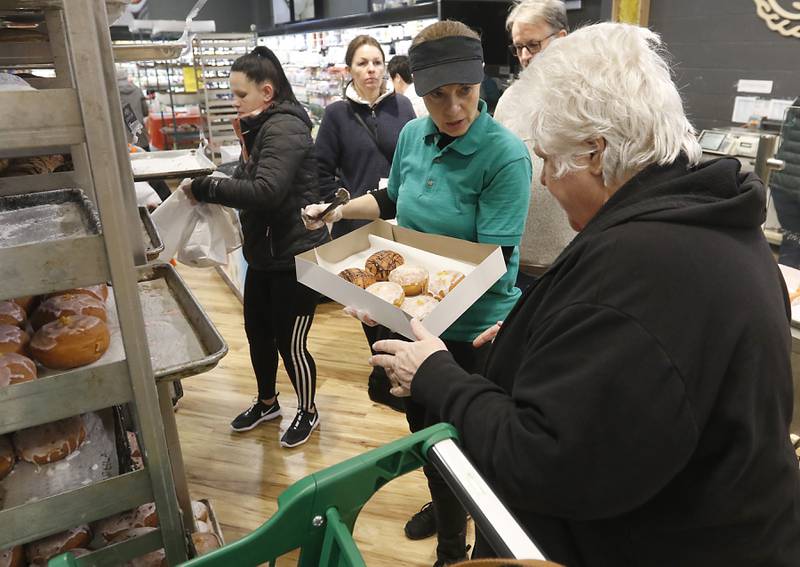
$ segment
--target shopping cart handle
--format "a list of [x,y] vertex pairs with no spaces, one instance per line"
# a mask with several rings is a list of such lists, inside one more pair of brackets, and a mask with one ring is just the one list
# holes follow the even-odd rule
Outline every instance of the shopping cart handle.
[[474,520],[478,528],[499,557],[522,559],[547,559],[541,552],[504,505],[497,497],[483,478],[452,439],[445,439],[434,443],[428,448],[426,456],[437,469],[461,503]]

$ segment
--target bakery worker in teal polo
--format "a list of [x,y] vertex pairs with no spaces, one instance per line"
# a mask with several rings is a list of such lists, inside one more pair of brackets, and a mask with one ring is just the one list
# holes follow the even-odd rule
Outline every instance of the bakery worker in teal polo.
[[[520,296],[520,291],[514,285],[518,270],[520,243],[527,215],[532,171],[529,154],[523,142],[489,115],[484,101],[479,99],[480,84],[483,79],[483,52],[478,34],[461,22],[441,21],[425,28],[413,39],[409,57],[416,93],[422,97],[430,116],[411,120],[402,130],[398,141],[387,188],[360,197],[318,219],[326,205],[309,205],[301,212],[308,228],[318,228],[325,222],[335,222],[341,219],[397,219],[398,225],[422,232],[501,246],[507,266],[507,272],[441,336],[457,362],[469,372],[482,370],[490,345],[475,350],[471,343],[478,335],[506,317]],[[437,566],[464,559],[466,516],[460,505],[435,469],[426,465],[425,470],[434,504],[419,513],[406,525],[406,534],[413,538],[424,535],[417,529],[434,519],[438,535]],[[405,398],[407,419],[413,432],[439,421],[410,398]]]

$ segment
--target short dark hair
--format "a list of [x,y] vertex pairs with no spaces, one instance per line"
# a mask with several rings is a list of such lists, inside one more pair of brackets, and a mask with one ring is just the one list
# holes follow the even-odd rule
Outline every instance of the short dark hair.
[[252,81],[258,84],[268,80],[272,85],[275,93],[274,100],[279,103],[286,101],[299,105],[280,62],[272,50],[264,46],[258,46],[252,51],[236,59],[231,67],[231,72],[242,72]]
[[355,53],[358,49],[364,45],[370,45],[376,47],[380,52],[383,60],[385,63],[385,54],[381,45],[376,39],[368,35],[357,35],[349,44],[345,56],[345,62],[347,67],[351,67]]
[[390,59],[387,65],[387,70],[392,80],[398,75],[399,75],[406,84],[413,84],[413,80],[410,69],[408,57],[403,55],[397,55]]

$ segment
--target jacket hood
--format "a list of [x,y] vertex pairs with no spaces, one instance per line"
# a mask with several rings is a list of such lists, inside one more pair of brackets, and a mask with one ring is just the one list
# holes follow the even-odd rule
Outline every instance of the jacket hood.
[[622,223],[635,221],[663,222],[733,229],[757,228],[764,223],[766,216],[766,202],[764,185],[754,173],[741,173],[741,163],[734,158],[722,158],[690,168],[686,157],[682,156],[672,164],[665,166],[653,164],[635,176],[618,190],[583,231],[595,232]]
[[347,85],[345,89],[345,94],[346,98],[356,103],[370,107],[374,107],[387,98],[395,95],[392,83],[387,81],[385,83],[386,87],[386,91],[379,96],[374,103],[371,104],[360,96],[357,91],[352,80]]
[[300,119],[311,129],[312,125],[311,121],[305,109],[301,104],[297,104],[287,101],[273,104],[257,115],[250,117],[245,117],[240,120],[243,132],[250,131],[256,131],[272,116],[278,114],[286,114],[294,116]]

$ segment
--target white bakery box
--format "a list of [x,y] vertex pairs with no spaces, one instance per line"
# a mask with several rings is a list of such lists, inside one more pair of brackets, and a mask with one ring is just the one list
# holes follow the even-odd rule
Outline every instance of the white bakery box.
[[432,275],[441,270],[454,270],[462,272],[465,277],[433,310],[422,322],[428,331],[438,336],[450,326],[507,271],[501,249],[496,245],[475,243],[445,236],[427,234],[394,225],[385,221],[377,220],[326,244],[296,256],[297,281],[344,305],[366,311],[375,321],[410,339],[414,338],[410,324],[412,316],[390,303],[341,278],[338,273],[347,268],[364,268],[366,259],[374,253],[383,250],[391,250],[403,255],[406,264],[422,266]]

